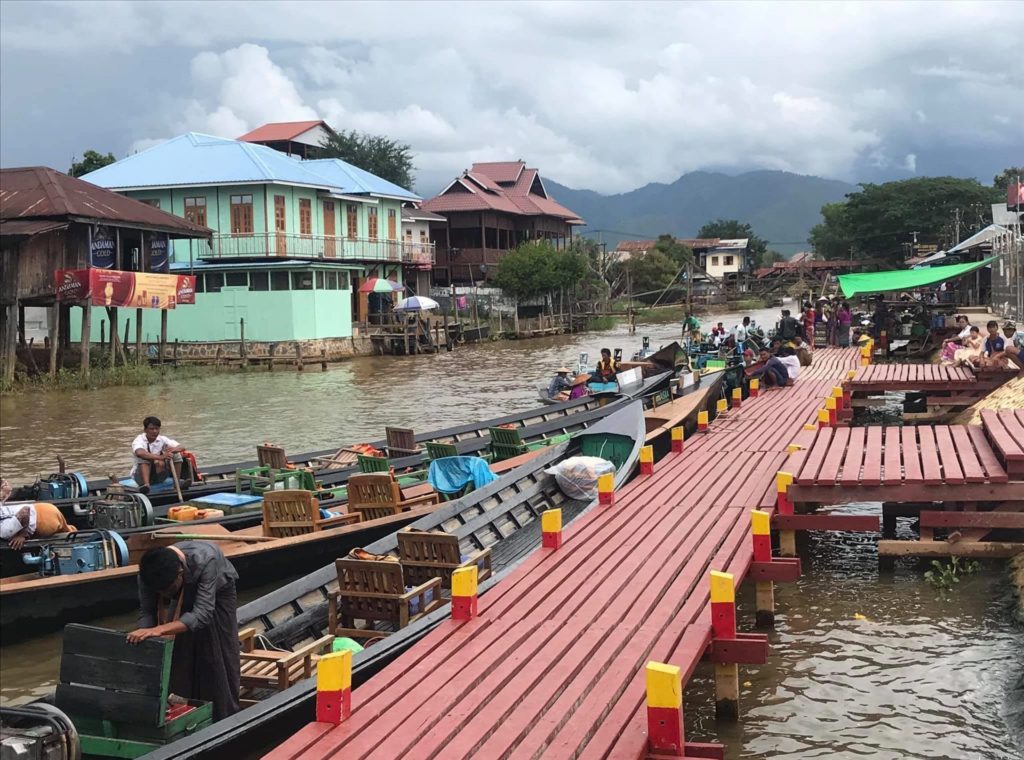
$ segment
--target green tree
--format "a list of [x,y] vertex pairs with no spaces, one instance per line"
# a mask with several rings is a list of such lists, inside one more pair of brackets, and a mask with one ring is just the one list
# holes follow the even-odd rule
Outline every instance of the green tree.
[[406,189],[411,189],[413,185],[413,172],[414,168],[410,146],[385,137],[356,132],[357,131],[341,131],[324,139],[321,145],[321,156],[327,158],[339,158],[353,165]]
[[993,186],[1005,193],[1008,187],[1011,183],[1015,183],[1019,181],[1024,181],[1024,167],[1009,167],[993,178]]
[[851,255],[852,238],[847,217],[847,204],[843,203],[826,203],[821,210],[823,221],[811,229],[809,235],[810,242],[816,254],[821,258],[830,260],[843,259],[849,259]]
[[85,151],[81,161],[73,161],[68,173],[71,177],[80,177],[110,164],[115,163],[116,159],[112,153],[104,155],[90,149]]
[[748,239],[748,256],[750,257],[751,267],[755,269],[764,266],[763,259],[767,251],[767,241],[755,235],[750,224],[733,219],[719,219],[703,225],[697,233],[697,238],[704,239],[740,239],[744,238]]
[[694,262],[694,252],[691,248],[675,239],[672,235],[666,234],[661,234],[656,242],[655,249],[663,254],[675,263],[678,270],[684,267],[688,264]]
[[634,256],[626,262],[625,266],[628,270],[632,293],[645,295],[641,296],[642,300],[653,301],[657,298],[661,291],[670,286],[674,280],[679,268],[674,260],[656,248],[653,248],[640,255]]

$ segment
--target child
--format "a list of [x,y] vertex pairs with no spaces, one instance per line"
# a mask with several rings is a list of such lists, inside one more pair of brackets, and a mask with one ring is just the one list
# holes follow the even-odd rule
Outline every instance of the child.
[[985,341],[981,360],[978,366],[989,368],[997,368],[1006,365],[1006,359],[1004,354],[1005,348],[1005,339],[999,332],[999,326],[997,321],[992,320],[987,323],[988,336]]

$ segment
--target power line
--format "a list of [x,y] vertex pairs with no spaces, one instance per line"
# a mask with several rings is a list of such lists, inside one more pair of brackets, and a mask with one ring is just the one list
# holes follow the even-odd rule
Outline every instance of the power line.
[[[582,236],[589,235],[593,233],[604,233],[620,235],[635,239],[646,239],[657,240],[658,235],[654,235],[642,233],[608,229],[592,229],[576,233]],[[769,245],[798,245],[809,244],[810,240],[797,240],[793,241],[764,241]]]

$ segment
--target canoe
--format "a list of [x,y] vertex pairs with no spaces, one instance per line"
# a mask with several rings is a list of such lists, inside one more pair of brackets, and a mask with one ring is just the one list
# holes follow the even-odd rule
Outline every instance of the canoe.
[[[540,545],[539,513],[545,509],[561,505],[565,524],[594,507],[596,502],[569,501],[561,494],[553,477],[543,470],[563,455],[607,446],[609,442],[628,442],[620,455],[622,463],[615,475],[616,489],[622,486],[634,471],[645,434],[641,404],[637,401],[617,411],[564,445],[567,452],[547,451],[513,473],[518,479],[517,487],[468,495],[411,524],[422,530],[443,530],[460,536],[462,548],[468,552],[487,547],[492,548],[493,576],[480,584],[479,592],[486,605],[486,594]],[[309,721],[314,712],[315,680],[311,679],[274,694],[231,717],[148,754],[148,759],[241,757],[261,754]],[[321,636],[326,628],[328,595],[336,586],[336,570],[332,564],[238,609],[239,627],[256,627],[275,647],[292,648]],[[358,686],[438,625],[451,618],[448,604],[356,654],[353,661],[353,686]],[[397,537],[394,533],[365,548],[378,555],[397,551]]]
[[646,408],[644,414],[646,431],[645,444],[654,446],[655,457],[660,457],[670,450],[671,428],[683,427],[687,438],[696,431],[698,412],[707,411],[713,417],[717,401],[721,398],[726,373],[722,371],[699,375],[699,382],[684,389],[682,393],[662,403],[653,404]]

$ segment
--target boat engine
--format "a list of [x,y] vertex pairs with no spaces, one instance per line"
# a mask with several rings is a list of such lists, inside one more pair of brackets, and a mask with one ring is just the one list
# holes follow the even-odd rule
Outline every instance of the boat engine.
[[100,530],[119,530],[154,525],[154,516],[151,503],[145,494],[111,489],[102,498],[90,504],[90,523],[93,528]]
[[69,717],[52,705],[44,702],[36,702],[16,707],[7,706],[0,708],[0,759],[5,760],[11,759],[40,760],[80,760],[81,752],[79,735]]
[[11,498],[16,501],[28,501],[51,502],[56,500],[75,499],[85,496],[88,492],[87,484],[84,476],[80,472],[61,473],[52,473],[45,478],[40,478],[30,485],[15,489]]
[[129,563],[129,551],[123,538],[117,532],[106,530],[82,531],[66,535],[40,547],[39,554],[25,553],[21,555],[25,565],[36,566],[41,577],[77,574],[124,566]]

